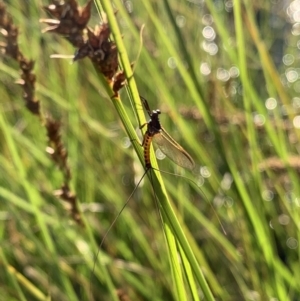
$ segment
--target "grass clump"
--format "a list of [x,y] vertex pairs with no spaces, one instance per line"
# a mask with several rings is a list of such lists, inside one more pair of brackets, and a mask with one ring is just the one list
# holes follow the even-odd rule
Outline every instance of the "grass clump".
[[[299,174],[298,136],[299,84],[295,59],[297,52],[295,36],[296,23],[289,11],[296,8],[291,4],[286,14],[277,4],[254,4],[246,2],[191,2],[157,1],[129,2],[89,1],[85,4],[70,0],[47,3],[43,12],[38,1],[25,2],[11,1],[6,7],[1,1],[0,18],[2,59],[0,63],[1,111],[0,115],[1,141],[0,188],[2,229],[1,250],[0,294],[8,300],[207,300],[295,300],[300,291],[298,282]],[[201,190],[186,179],[153,171],[141,183],[98,251],[98,247],[115,217],[126,201],[144,172],[143,150],[136,131],[146,122],[139,95],[146,97],[152,109],[161,108],[161,122],[168,131],[192,156],[198,168],[192,175],[165,159],[159,163],[160,169],[190,177],[201,186]],[[74,54],[74,61],[49,58],[54,54],[64,55]],[[152,166],[158,167],[153,153],[151,157]],[[218,218],[227,232],[222,231]],[[39,19],[46,25],[39,26]]]

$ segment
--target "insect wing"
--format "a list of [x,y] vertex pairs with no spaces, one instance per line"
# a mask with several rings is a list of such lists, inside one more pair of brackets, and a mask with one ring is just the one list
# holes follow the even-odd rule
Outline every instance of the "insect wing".
[[189,154],[167,133],[162,127],[158,134],[157,132],[153,137],[153,141],[162,152],[169,158],[178,165],[184,168],[192,170],[195,166],[195,164],[193,160]]

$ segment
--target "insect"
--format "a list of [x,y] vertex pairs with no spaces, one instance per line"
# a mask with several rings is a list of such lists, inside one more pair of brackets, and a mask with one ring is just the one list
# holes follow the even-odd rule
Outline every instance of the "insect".
[[[132,197],[141,182],[150,169],[156,169],[152,167],[150,156],[150,148],[152,142],[157,145],[160,150],[170,159],[175,163],[180,166],[184,168],[192,170],[195,168],[195,164],[191,156],[185,151],[183,147],[178,144],[163,128],[160,123],[159,116],[162,112],[159,110],[151,110],[148,103],[146,99],[140,96],[143,104],[150,118],[151,119],[140,127],[140,130],[146,126],[148,126],[144,135],[142,145],[144,149],[145,172],[144,173],[137,184],[125,203],[117,215],[114,219],[104,235],[98,249],[98,253],[97,252],[96,258],[102,246],[105,239],[112,228]],[[194,181],[184,176],[176,175],[189,180],[198,186]],[[169,172],[162,171],[165,173],[169,174]],[[94,268],[95,264],[96,260],[94,262]]]
[[[143,141],[145,166],[146,170],[130,197],[131,197],[146,174],[149,169],[154,169],[151,164],[150,156],[150,152],[151,142],[153,141],[163,153],[178,165],[186,169],[195,170],[195,164],[191,156],[167,133],[161,125],[159,120],[160,110],[153,110],[151,111],[148,103],[146,99],[140,96],[140,97],[145,108],[149,115],[150,119],[147,123],[143,124],[140,128],[147,126],[147,129]],[[227,234],[215,210],[212,205],[212,208],[216,215],[218,219],[220,225],[225,235]],[[187,177],[179,175],[172,174],[186,179],[198,186],[195,182]],[[159,171],[164,173],[171,174],[171,173],[165,171],[159,170]]]
[[141,129],[145,126],[147,126],[147,130],[144,136],[142,145],[144,148],[144,157],[146,170],[152,168],[150,157],[150,150],[151,142],[153,141],[163,153],[178,165],[187,169],[194,170],[195,164],[191,156],[167,133],[161,125],[159,120],[160,110],[153,110],[151,111],[147,101],[145,98],[141,97],[142,102],[150,118],[148,122],[144,124],[140,127]]
[[158,146],[163,153],[179,166],[192,170],[196,166],[192,158],[162,127],[159,120],[160,110],[155,110],[151,111],[147,101],[145,98],[141,97],[142,102],[151,120],[144,124],[139,128],[141,129],[147,126],[147,129],[144,135],[142,145],[144,149],[145,171],[139,181],[123,206],[119,212],[110,225],[103,237],[98,249],[94,263],[93,272],[92,270],[91,275],[93,274],[96,261],[99,252],[108,234],[127,205],[130,200],[149,170],[153,168],[151,164],[150,155],[150,149],[152,141]]
[[[141,126],[140,129],[146,126],[148,127],[144,136],[142,145],[144,149],[145,171],[134,189],[106,232],[99,246],[99,250],[100,249],[109,232],[125,208],[135,192],[139,186],[139,185],[149,170],[153,168],[151,164],[150,155],[150,149],[152,141],[160,148],[162,152],[174,162],[180,166],[189,169],[194,170],[195,164],[192,158],[162,127],[159,120],[160,110],[155,110],[151,111],[146,99],[140,96],[143,104],[151,120]],[[163,172],[169,174],[169,173],[165,171]],[[180,177],[187,178],[182,176]]]

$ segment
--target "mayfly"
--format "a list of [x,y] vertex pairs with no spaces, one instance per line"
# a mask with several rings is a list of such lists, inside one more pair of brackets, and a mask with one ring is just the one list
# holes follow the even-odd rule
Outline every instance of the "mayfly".
[[[156,144],[159,149],[170,159],[175,163],[180,166],[187,169],[191,170],[195,170],[195,165],[194,161],[187,151],[174,140],[164,129],[161,125],[159,120],[160,110],[151,110],[148,103],[146,99],[140,96],[143,104],[150,118],[151,119],[140,127],[140,130],[146,126],[148,126],[144,135],[142,144],[144,151],[145,171],[134,189],[121,209],[117,215],[104,235],[101,242],[99,246],[98,253],[102,246],[102,245],[111,229],[125,208],[135,192],[139,186],[139,185],[150,169],[156,169],[152,167],[150,156],[150,151],[152,140]],[[195,182],[190,179],[180,175],[176,175],[187,179],[197,185]],[[163,170],[162,172],[169,174],[172,174]],[[97,259],[98,252],[96,256]],[[96,259],[94,263],[95,265]]]
[[[146,170],[135,189],[136,189],[141,181],[147,173],[149,169],[154,169],[151,164],[150,156],[150,152],[151,142],[153,141],[163,153],[178,165],[186,169],[195,170],[195,164],[191,156],[167,133],[161,125],[159,120],[160,110],[151,110],[146,99],[140,96],[143,104],[150,118],[148,122],[141,126],[141,128],[147,125],[147,129],[143,141],[145,166]],[[194,181],[184,176],[173,174],[174,175],[179,176],[188,180],[194,183]],[[225,235],[226,232],[221,223],[218,217],[217,217],[220,224]],[[171,174],[171,173],[164,171],[158,170],[164,173]],[[216,213],[215,209],[212,207],[214,212]],[[135,190],[134,190],[130,197],[131,197]]]
[[[187,169],[193,170],[195,168],[195,164],[191,156],[164,130],[160,123],[159,118],[161,111],[157,109],[151,111],[146,99],[140,96],[143,104],[151,120],[144,124],[139,128],[141,129],[147,126],[147,129],[144,136],[142,145],[144,149],[145,172],[142,176],[134,189],[106,232],[100,244],[99,249],[100,249],[107,235],[125,208],[131,198],[139,186],[139,185],[149,170],[153,169],[150,158],[150,152],[151,142],[153,141],[165,155],[178,165]],[[168,174],[168,172],[164,172]]]
[[160,110],[150,110],[148,103],[145,98],[141,97],[144,106],[150,118],[148,122],[140,127],[148,126],[144,137],[142,146],[144,147],[144,156],[146,171],[152,167],[150,159],[150,150],[151,142],[153,141],[163,153],[178,165],[187,169],[194,170],[195,164],[191,156],[167,133],[161,125],[159,120]]
[[127,205],[129,201],[139,186],[139,185],[149,170],[153,169],[150,158],[150,152],[151,142],[153,141],[165,155],[178,165],[187,169],[194,170],[195,164],[191,156],[165,131],[161,125],[159,120],[160,110],[155,110],[151,111],[146,98],[140,97],[145,108],[151,120],[144,124],[139,128],[141,129],[147,126],[147,129],[144,136],[142,145],[144,149],[145,172],[130,195],[120,211],[115,218],[106,232],[98,248],[101,249],[102,245],[108,234],[111,229]]

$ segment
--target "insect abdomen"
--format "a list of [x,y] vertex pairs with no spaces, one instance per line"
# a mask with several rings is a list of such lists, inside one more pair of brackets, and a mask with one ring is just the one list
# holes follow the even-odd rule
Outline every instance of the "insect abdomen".
[[144,139],[144,155],[145,165],[146,169],[148,169],[152,167],[151,165],[150,156],[150,149],[152,138],[153,137],[148,134],[150,133],[146,133]]

